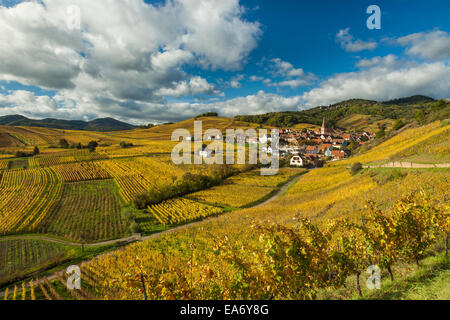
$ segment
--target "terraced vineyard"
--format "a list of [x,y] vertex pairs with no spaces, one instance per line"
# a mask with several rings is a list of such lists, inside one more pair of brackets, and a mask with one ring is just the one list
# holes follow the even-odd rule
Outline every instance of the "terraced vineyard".
[[58,173],[62,178],[64,182],[72,182],[94,180],[98,180],[111,178],[111,176],[101,167],[95,162],[80,162],[82,163],[65,164],[52,166],[52,169]]
[[255,203],[275,191],[277,186],[285,182],[295,176],[307,171],[302,169],[281,168],[276,175],[270,176],[262,176],[260,170],[255,170],[240,174],[230,178],[225,181],[224,185],[222,185],[188,195],[187,198],[223,207],[229,207],[240,208]]
[[218,208],[190,200],[184,199],[175,199],[171,200],[165,201],[160,204],[149,207],[149,210],[162,225],[174,225],[196,220],[201,218],[205,218],[209,216],[221,214],[222,210]]
[[126,222],[121,215],[121,200],[113,180],[101,180],[99,181],[89,181],[70,183],[65,184],[61,194],[47,215],[37,227],[38,232],[48,233],[66,238],[71,240],[83,242],[91,242],[103,240],[121,238],[127,234],[127,226]]
[[0,170],[4,170],[8,168],[8,166],[9,160],[0,160]]
[[63,259],[66,254],[66,250],[64,246],[50,242],[35,240],[0,240],[0,284],[4,283],[15,277],[20,276],[20,274],[27,271],[40,269],[55,263]]
[[48,168],[34,168],[32,169],[10,170],[3,173],[0,183],[0,233],[5,234],[13,232],[22,232],[26,230],[35,230],[36,227],[46,215],[52,206],[54,202],[58,200],[62,184],[61,178],[55,172]]
[[170,165],[151,157],[137,157],[139,158],[120,159],[104,161],[99,163],[116,181],[120,189],[120,193],[126,202],[130,202],[135,196],[145,191],[149,190],[153,187],[157,188],[162,185],[172,183],[183,175],[184,171],[174,165]]

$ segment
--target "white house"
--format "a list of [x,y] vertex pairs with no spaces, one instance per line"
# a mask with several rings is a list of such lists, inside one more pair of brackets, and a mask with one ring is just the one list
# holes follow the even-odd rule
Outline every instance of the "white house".
[[218,140],[223,140],[222,136],[221,135],[213,136],[215,135],[211,135],[207,137],[207,141]]
[[260,136],[259,141],[263,144],[267,143],[268,141],[270,142],[272,141],[272,137],[267,135],[268,134],[263,134],[265,135]]
[[290,165],[293,166],[302,166],[304,165],[303,160],[300,156],[294,156],[291,158]]
[[203,149],[199,149],[198,151],[198,155],[203,158],[210,158],[215,155],[215,152],[214,151],[207,148]]
[[258,143],[258,139],[256,138],[251,137],[251,138],[248,139],[249,144],[257,144]]
[[279,155],[279,149],[277,148],[273,149],[270,145],[269,147],[263,147],[262,150],[263,152],[268,154]]

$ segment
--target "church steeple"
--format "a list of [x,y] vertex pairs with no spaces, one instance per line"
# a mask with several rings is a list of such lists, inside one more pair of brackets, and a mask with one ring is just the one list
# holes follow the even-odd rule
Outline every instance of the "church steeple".
[[325,122],[325,118],[324,116],[321,130],[321,134],[324,135],[326,133]]

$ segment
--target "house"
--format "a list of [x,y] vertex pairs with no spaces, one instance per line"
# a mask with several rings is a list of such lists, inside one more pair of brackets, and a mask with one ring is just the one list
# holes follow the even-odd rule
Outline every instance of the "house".
[[290,166],[302,166],[304,165],[303,160],[300,156],[293,156],[290,161]]
[[305,153],[308,154],[318,154],[318,147],[316,146],[307,146],[305,150]]
[[197,152],[198,155],[203,158],[210,158],[214,156],[215,155],[215,151],[208,148],[203,148],[205,149],[199,149]]
[[346,157],[346,153],[344,151],[340,150],[334,150],[330,152],[332,153],[331,154],[335,161],[336,160],[340,160],[345,158]]
[[218,140],[222,140],[222,136],[220,135],[215,136],[213,135],[209,135],[208,137],[207,135],[207,140],[209,141]]
[[278,153],[279,155],[279,149],[277,148],[273,149],[270,145],[269,147],[263,147],[262,150],[264,153],[277,155]]
[[263,134],[265,135],[262,135],[259,139],[260,142],[264,144],[268,142],[269,140],[269,142],[272,141],[272,137],[267,135],[268,134]]
[[249,144],[257,144],[258,143],[258,139],[253,137],[252,137],[248,139]]
[[342,138],[346,140],[346,141],[350,141],[351,139],[351,134],[342,134]]
[[333,146],[330,144],[323,144],[318,146],[318,153],[323,154],[324,154],[328,151],[332,151],[333,150]]

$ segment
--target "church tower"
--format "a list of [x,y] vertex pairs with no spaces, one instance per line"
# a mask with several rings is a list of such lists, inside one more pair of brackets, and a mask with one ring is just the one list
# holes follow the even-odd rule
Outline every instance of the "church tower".
[[325,118],[324,116],[321,130],[321,134],[324,135],[326,134],[325,122]]

